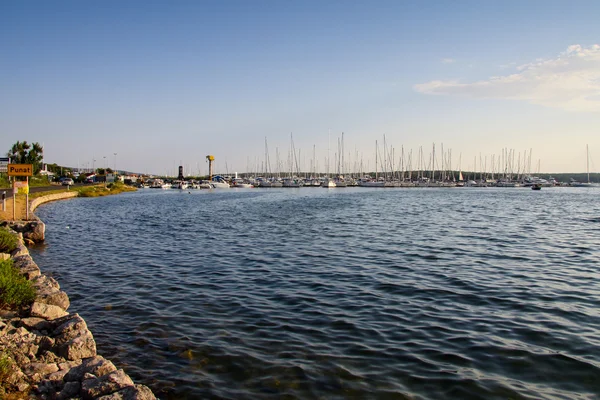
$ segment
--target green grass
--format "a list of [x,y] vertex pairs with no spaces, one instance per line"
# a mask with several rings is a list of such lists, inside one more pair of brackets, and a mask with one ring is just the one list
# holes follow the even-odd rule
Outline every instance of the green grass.
[[10,232],[5,228],[3,226],[0,230],[0,253],[9,253],[16,249],[18,244],[18,239],[16,235]]
[[118,194],[123,192],[134,191],[137,189],[120,183],[115,183],[113,184],[109,184],[105,187],[102,185],[97,185],[89,187],[81,187],[76,189],[79,193],[79,197],[98,197],[102,196]]
[[70,191],[65,187],[64,188],[58,187],[57,186],[57,189],[53,190],[44,191],[32,193],[29,194],[29,198],[30,200],[41,197],[53,194],[61,193]]
[[7,259],[9,260],[0,261],[0,307],[4,308],[13,309],[24,307],[30,305],[34,300],[36,296],[36,291],[30,282],[24,276],[20,274],[17,268],[13,264],[12,259]]

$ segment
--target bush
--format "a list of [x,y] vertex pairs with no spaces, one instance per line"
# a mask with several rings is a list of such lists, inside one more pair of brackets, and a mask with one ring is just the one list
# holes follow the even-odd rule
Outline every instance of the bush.
[[36,292],[30,281],[20,274],[17,268],[13,264],[12,260],[8,259],[9,260],[0,261],[0,307],[7,308],[20,308],[31,304],[34,300],[36,296]]
[[0,253],[9,253],[16,249],[18,244],[18,240],[16,235],[12,233],[5,228],[0,228]]

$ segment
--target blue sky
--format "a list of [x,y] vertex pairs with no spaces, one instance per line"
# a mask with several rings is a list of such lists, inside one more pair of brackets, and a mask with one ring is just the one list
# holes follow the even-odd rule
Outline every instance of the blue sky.
[[346,169],[362,162],[364,169],[375,169],[375,140],[383,153],[384,134],[388,154],[393,146],[396,165],[403,146],[415,169],[421,146],[427,163],[434,143],[437,151],[451,149],[453,168],[472,169],[475,162],[498,160],[504,148],[522,155],[532,149],[532,168],[548,172],[585,171],[585,147],[589,144],[593,171],[600,170],[600,43],[597,19],[600,14],[599,1],[461,1],[457,2],[257,1],[0,1],[0,149],[7,149],[19,139],[44,143],[46,161],[81,167],[116,165],[118,169],[164,174],[183,164],[187,172],[206,173],[205,155],[214,154],[218,171],[227,172],[262,169],[266,137],[273,170],[278,151],[283,170],[288,170],[291,132],[302,170],[311,168],[314,145],[318,168],[325,172],[328,153],[333,166],[339,137],[343,131]]

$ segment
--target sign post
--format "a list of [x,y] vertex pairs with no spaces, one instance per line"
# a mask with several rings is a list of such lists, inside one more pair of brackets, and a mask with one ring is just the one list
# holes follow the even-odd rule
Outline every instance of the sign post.
[[19,188],[24,188],[26,196],[26,219],[29,220],[29,203],[28,192],[29,194],[28,177],[33,175],[33,164],[7,164],[7,170],[8,176],[23,176],[27,177],[25,182],[14,181],[13,194],[13,220],[16,220],[16,194],[19,190]]

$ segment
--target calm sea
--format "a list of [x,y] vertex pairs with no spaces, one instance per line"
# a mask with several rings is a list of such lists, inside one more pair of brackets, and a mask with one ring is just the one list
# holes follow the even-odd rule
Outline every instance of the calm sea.
[[42,206],[36,213],[47,223],[47,243],[31,252],[44,272],[55,277],[72,300],[70,311],[83,315],[96,339],[99,352],[164,399],[588,399],[600,397],[600,189],[581,188],[507,189],[496,188],[428,189],[305,188],[210,191],[145,190],[111,197],[62,201]]

